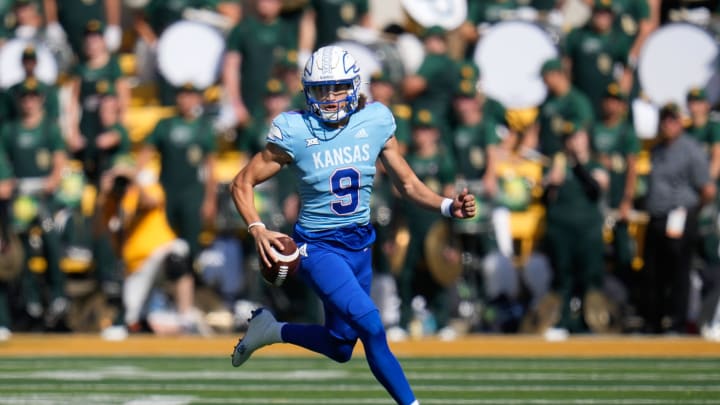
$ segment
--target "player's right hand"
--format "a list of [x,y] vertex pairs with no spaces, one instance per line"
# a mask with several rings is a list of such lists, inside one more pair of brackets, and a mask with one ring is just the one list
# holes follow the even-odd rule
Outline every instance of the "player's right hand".
[[272,246],[281,251],[284,247],[279,240],[281,237],[289,237],[282,233],[266,229],[265,227],[254,227],[250,232],[255,239],[257,252],[263,262],[267,267],[271,267],[272,263],[276,262],[277,259],[272,252],[271,247]]

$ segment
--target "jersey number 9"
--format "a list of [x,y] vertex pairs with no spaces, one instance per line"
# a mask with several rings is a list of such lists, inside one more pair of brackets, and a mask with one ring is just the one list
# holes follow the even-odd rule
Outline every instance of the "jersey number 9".
[[354,213],[358,207],[359,201],[360,173],[354,168],[348,167],[335,170],[330,178],[331,191],[338,199],[331,201],[331,210],[338,215],[348,215]]

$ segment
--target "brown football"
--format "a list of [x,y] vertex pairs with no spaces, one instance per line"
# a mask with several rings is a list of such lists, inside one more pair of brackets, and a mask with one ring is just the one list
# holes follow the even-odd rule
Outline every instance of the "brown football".
[[300,263],[300,256],[298,248],[295,242],[290,237],[283,237],[280,240],[284,248],[282,251],[278,251],[274,246],[271,248],[278,260],[268,268],[263,262],[260,258],[260,264],[262,275],[265,281],[274,286],[280,286],[297,271]]

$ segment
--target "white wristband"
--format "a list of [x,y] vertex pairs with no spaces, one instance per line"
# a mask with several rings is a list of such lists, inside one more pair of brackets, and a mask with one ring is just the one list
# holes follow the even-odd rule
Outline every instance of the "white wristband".
[[447,198],[445,198],[442,202],[440,207],[440,211],[443,216],[450,218],[452,217],[452,211],[453,199]]
[[266,228],[266,225],[262,222],[258,221],[249,224],[247,230],[249,234],[251,230],[254,227],[259,226],[265,228]]

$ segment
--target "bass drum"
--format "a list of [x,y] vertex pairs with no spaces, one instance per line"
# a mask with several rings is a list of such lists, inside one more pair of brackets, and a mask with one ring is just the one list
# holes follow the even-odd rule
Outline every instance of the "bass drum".
[[204,89],[214,84],[217,80],[225,47],[225,43],[222,34],[216,29],[202,23],[190,21],[181,21],[173,24],[164,31],[158,42],[157,49],[158,67],[160,72],[167,81],[174,86],[179,87],[187,83],[191,83],[197,88]]
[[0,87],[4,88],[8,88],[22,81],[25,77],[25,73],[22,66],[22,52],[29,46],[34,46],[36,51],[37,61],[37,65],[35,73],[38,79],[44,83],[51,85],[56,83],[58,76],[58,68],[57,63],[50,49],[40,43],[35,43],[34,41],[16,38],[5,43],[0,49]]
[[514,21],[498,23],[492,26],[477,43],[474,55],[474,60],[482,74],[481,85],[482,91],[487,95],[497,100],[509,109],[523,109],[536,107],[542,103],[546,96],[546,88],[542,80],[540,70],[543,63],[549,59],[557,57],[558,53],[556,46],[549,34],[537,25],[527,22]]
[[707,88],[710,102],[714,104],[720,99],[720,75],[718,71],[718,44],[712,36],[705,30],[697,26],[685,23],[675,23],[664,26],[652,33],[644,44],[640,52],[638,62],[638,73],[641,86],[643,91],[657,107],[672,101],[683,107],[686,102],[686,95],[690,88],[695,87]]
[[467,18],[468,9],[466,0],[402,0],[401,3],[405,12],[415,21],[420,25],[424,27],[440,26],[449,31],[458,28]]

